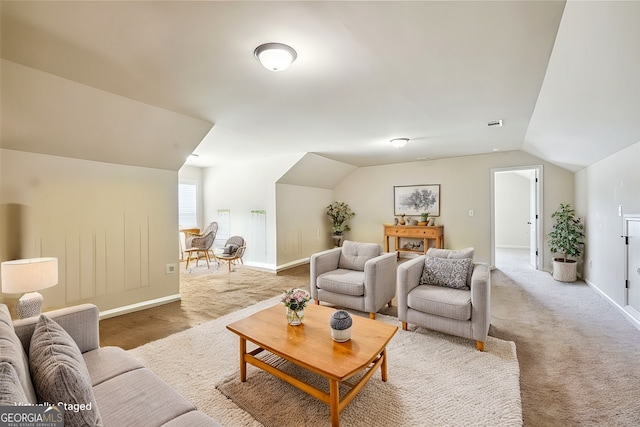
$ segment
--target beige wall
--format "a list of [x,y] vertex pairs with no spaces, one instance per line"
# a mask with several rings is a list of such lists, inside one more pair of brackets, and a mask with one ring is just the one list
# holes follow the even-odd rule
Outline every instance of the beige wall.
[[[542,226],[545,235],[549,232],[550,216],[560,202],[573,203],[574,185],[573,173],[543,161],[536,157],[520,151],[510,152],[361,168],[354,172],[335,188],[333,197],[348,203],[357,215],[351,221],[352,231],[346,234],[348,239],[383,243],[383,223],[393,222],[393,187],[397,185],[441,184],[441,216],[436,218],[436,224],[445,225],[445,247],[452,248],[475,247],[476,260],[489,263],[491,256],[491,169],[518,166],[543,165],[543,189],[544,193]],[[550,269],[551,255],[546,247],[542,259],[543,269]],[[468,217],[468,210],[474,210],[474,217]]]
[[282,184],[277,184],[276,190],[277,216],[277,262],[278,268],[306,261],[309,255],[326,249],[332,246],[331,229],[328,217],[325,213],[327,207],[333,200],[333,190],[319,188]]
[[[141,302],[175,296],[179,291],[179,274],[165,274],[165,264],[177,263],[177,172],[72,159],[3,149],[1,153],[1,183],[0,196],[3,218],[2,229],[5,236],[2,254],[3,260],[44,256],[53,256],[59,258],[59,285],[41,291],[45,298],[45,309],[87,302],[95,303],[103,311]],[[17,295],[2,295],[6,301],[16,299]]]
[[623,214],[640,214],[640,198],[638,194],[640,187],[640,143],[636,144],[582,170],[576,174],[576,208],[578,215],[585,218],[585,226],[586,242],[584,255],[583,278],[622,308],[625,304],[625,250],[624,241],[621,237],[624,230],[624,218],[618,215],[618,206],[622,205]]

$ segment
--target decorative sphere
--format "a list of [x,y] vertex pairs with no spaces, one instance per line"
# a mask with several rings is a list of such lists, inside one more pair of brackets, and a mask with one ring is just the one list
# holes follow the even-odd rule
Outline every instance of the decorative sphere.
[[332,315],[330,319],[330,327],[335,330],[344,330],[349,329],[352,325],[352,319],[350,315],[347,311],[343,310],[336,310]]

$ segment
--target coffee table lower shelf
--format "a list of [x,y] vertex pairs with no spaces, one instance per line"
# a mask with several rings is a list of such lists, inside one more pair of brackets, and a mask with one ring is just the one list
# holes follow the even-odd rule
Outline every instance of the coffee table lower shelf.
[[[323,374],[314,370],[313,372],[326,378],[329,382],[329,393],[307,383],[262,360],[256,356],[265,350],[292,363],[297,364],[281,355],[259,347],[247,353],[247,340],[240,336],[240,382],[247,382],[247,363],[267,372],[325,403],[330,406],[331,420],[331,425],[335,427],[339,426],[339,414],[353,399],[380,367],[382,381],[387,382],[387,365],[386,348],[381,351],[368,366],[364,368],[367,372],[354,384],[347,382],[351,377],[340,380]],[[351,388],[341,399],[339,387],[341,383]],[[358,373],[357,371],[352,377]]]

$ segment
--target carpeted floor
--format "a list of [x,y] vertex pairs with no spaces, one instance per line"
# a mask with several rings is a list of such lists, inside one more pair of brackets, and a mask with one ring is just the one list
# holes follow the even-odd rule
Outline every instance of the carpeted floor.
[[[548,273],[533,270],[524,264],[500,264],[492,273],[492,324],[489,335],[516,343],[519,365],[524,426],[636,426],[640,419],[640,332],[613,307],[583,282],[563,283],[554,281]],[[240,266],[230,273],[201,267],[186,272],[181,264],[182,301],[101,321],[101,345],[117,345],[129,349],[221,316],[281,293],[284,289],[294,287],[308,288],[308,264],[276,274]],[[389,315],[397,314],[393,307],[382,312]]]
[[[419,329],[411,332],[398,331],[387,345],[388,363],[388,382],[382,382],[378,371],[340,415],[341,425],[353,427],[388,426],[404,427],[427,426],[520,426],[522,422],[519,382],[519,372],[514,343],[490,337],[487,341],[487,352],[479,352],[466,340]],[[224,426],[234,427],[263,425],[267,427],[330,425],[330,410],[324,403],[295,389],[272,375],[249,365],[247,383],[239,382],[238,337],[226,329],[227,325],[263,308],[279,304],[278,296],[188,330],[131,350],[132,354],[182,393],[202,411],[214,417]],[[328,391],[328,380],[262,352],[258,357],[266,358],[271,365],[278,364],[280,368],[315,386]],[[397,318],[378,314],[378,321],[397,326]],[[357,346],[358,336],[344,346]],[[246,419],[247,411],[261,424]],[[286,328],[283,306],[281,323]],[[327,321],[326,338],[330,341]],[[353,312],[353,316],[367,314]],[[349,388],[343,387],[343,395]],[[224,396],[230,396],[232,403]]]

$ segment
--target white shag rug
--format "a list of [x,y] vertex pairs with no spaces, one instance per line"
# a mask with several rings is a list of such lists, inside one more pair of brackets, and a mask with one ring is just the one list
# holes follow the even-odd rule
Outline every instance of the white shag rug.
[[[412,331],[398,331],[388,346],[388,382],[382,382],[378,371],[340,415],[341,425],[350,426],[522,426],[522,415],[519,382],[519,370],[514,343],[489,337],[483,354],[475,349],[475,342],[418,328]],[[134,349],[129,352],[192,401],[196,406],[226,427],[245,426],[306,426],[331,424],[328,406],[249,364],[247,383],[239,383],[239,338],[226,329],[226,325],[259,310],[279,303],[279,296],[231,314]],[[399,325],[398,319],[378,314],[377,321]],[[238,404],[225,396],[218,387],[236,400]]]

